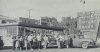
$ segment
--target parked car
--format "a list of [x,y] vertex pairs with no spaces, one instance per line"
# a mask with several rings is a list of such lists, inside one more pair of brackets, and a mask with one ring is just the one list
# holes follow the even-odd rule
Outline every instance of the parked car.
[[49,36],[48,40],[47,47],[53,47],[57,46],[56,40],[57,41],[53,36]]
[[72,41],[73,41],[73,47],[78,47],[87,48],[91,46],[95,46],[96,42],[95,44],[95,40],[94,42],[93,40],[89,38],[85,38],[84,35],[78,35],[74,37]]
[[4,45],[3,40],[1,35],[0,37],[0,49],[3,49]]

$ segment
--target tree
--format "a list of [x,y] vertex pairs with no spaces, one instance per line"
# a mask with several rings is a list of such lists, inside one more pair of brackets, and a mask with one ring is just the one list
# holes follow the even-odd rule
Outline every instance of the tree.
[[76,33],[77,27],[77,18],[65,17],[63,17],[61,22],[67,33],[68,34],[76,34],[77,32]]

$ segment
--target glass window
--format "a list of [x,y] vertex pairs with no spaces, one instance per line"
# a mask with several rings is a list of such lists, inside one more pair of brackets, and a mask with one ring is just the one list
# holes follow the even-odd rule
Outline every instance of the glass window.
[[13,35],[17,35],[17,26],[8,26],[7,29],[7,36],[9,36],[9,37]]
[[4,20],[3,19],[1,23],[4,24],[7,22]]

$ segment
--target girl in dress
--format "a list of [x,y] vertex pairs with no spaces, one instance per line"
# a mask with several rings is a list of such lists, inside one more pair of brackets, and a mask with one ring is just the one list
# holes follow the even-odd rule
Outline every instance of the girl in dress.
[[28,48],[27,49],[28,46],[28,42],[27,37],[25,37],[24,44],[26,51]]
[[16,39],[15,50],[18,50],[19,44],[19,40],[17,36]]
[[20,43],[19,47],[21,51],[23,47],[23,38],[22,35],[19,39],[19,45]]

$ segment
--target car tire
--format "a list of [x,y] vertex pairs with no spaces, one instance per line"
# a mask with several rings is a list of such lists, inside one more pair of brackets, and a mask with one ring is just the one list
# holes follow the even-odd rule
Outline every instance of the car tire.
[[84,42],[83,44],[82,42],[82,48],[87,49],[88,47],[88,42]]

